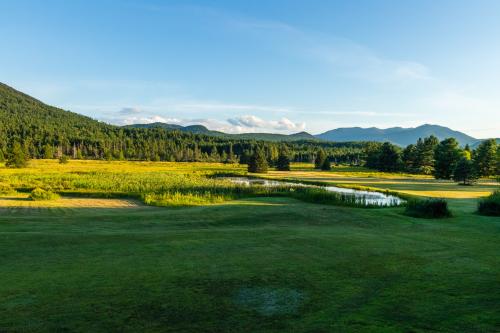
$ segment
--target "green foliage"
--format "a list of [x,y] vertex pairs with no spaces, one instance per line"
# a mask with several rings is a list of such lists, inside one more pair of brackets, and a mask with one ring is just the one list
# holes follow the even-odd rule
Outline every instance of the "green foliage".
[[0,149],[0,162],[4,162],[5,161],[5,157],[2,149]]
[[256,149],[253,155],[252,155],[248,164],[248,171],[254,173],[267,173],[268,169],[268,163],[262,149]]
[[449,138],[440,142],[435,151],[435,164],[434,177],[437,179],[451,179],[457,164],[462,156],[459,146],[458,142],[453,138]]
[[119,127],[106,124],[81,115],[46,105],[5,85],[0,83],[0,150],[8,151],[16,140],[25,148],[25,153],[35,159],[66,155],[78,159],[121,160],[141,160],[223,162],[232,163],[239,162],[247,164],[252,151],[259,147],[263,148],[267,160],[274,161],[277,157],[278,147],[285,145],[292,160],[296,162],[312,162],[315,152],[319,149],[325,150],[326,154],[340,163],[350,164],[357,160],[365,144],[358,142],[345,143],[323,142],[309,139],[305,136],[295,136],[298,141],[277,142],[290,136],[279,135],[210,135],[193,127],[194,131],[184,131],[180,129],[155,126],[149,128]]
[[47,159],[51,159],[54,158],[54,151],[53,146],[47,143],[44,147],[43,158]]
[[392,172],[401,170],[402,161],[401,160],[401,154],[400,149],[396,146],[386,141],[381,147],[379,158],[379,171],[387,171]]
[[15,191],[12,186],[8,183],[6,183],[0,182],[0,195],[3,195],[15,192]]
[[19,142],[15,142],[13,146],[12,150],[7,160],[6,165],[7,167],[18,168],[22,168],[27,167],[28,163],[28,157],[25,153]]
[[322,165],[323,167],[324,162],[327,158],[327,156],[324,150],[323,149],[319,149],[317,153],[314,162],[316,170],[317,169],[321,169]]
[[331,164],[328,158],[326,158],[323,163],[321,167],[321,170],[326,171],[330,171],[332,169]]
[[62,155],[59,159],[59,163],[61,164],[65,164],[69,163],[69,157],[66,155]]
[[471,185],[477,181],[477,175],[474,167],[473,162],[466,157],[462,157],[457,164],[454,170],[453,175],[453,180],[460,183],[464,185]]
[[276,169],[280,171],[290,171],[290,159],[286,150],[282,149],[281,148],[276,164]]
[[500,191],[497,190],[489,196],[479,201],[478,206],[478,213],[482,215],[491,216],[500,216]]
[[406,207],[405,214],[410,216],[420,218],[444,218],[451,217],[451,212],[448,208],[448,204],[446,200],[442,199],[414,199],[408,201]]
[[61,197],[57,194],[49,190],[45,190],[41,188],[37,187],[31,192],[29,197],[33,200],[36,201],[42,201],[55,200],[60,198]]
[[475,166],[477,171],[480,176],[488,176],[495,175],[497,167],[497,151],[498,147],[495,139],[490,139],[482,142],[477,148],[474,153],[474,158]]

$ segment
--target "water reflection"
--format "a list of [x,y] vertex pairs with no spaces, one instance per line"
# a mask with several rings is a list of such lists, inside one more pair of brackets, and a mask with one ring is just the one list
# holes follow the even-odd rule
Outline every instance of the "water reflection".
[[255,178],[239,177],[222,177],[233,183],[246,186],[252,186],[257,185],[270,187],[279,186],[304,187],[321,188],[331,192],[341,193],[354,196],[359,202],[363,202],[367,205],[390,206],[396,206],[404,203],[404,200],[396,196],[372,191],[351,189],[332,186],[324,186],[314,185],[297,182],[288,182]]

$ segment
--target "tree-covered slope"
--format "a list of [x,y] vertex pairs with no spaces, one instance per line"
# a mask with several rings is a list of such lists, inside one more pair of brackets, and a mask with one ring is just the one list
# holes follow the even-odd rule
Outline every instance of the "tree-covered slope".
[[307,132],[301,132],[288,135],[284,134],[266,133],[251,133],[231,134],[218,131],[209,130],[209,129],[202,125],[198,125],[180,126],[182,125],[154,122],[156,123],[144,124],[135,124],[123,126],[126,128],[162,128],[168,130],[178,130],[180,131],[213,136],[224,137],[231,139],[253,140],[270,141],[291,141],[314,140],[319,140],[315,137]]
[[[276,159],[281,146],[285,144],[294,161],[311,161],[320,146],[339,161],[349,161],[358,160],[364,146],[363,143],[323,143],[307,140],[300,137],[275,134],[264,135],[254,134],[248,136],[242,135],[230,135],[219,132],[209,131],[203,126],[196,125],[179,128],[175,126],[162,124],[142,125],[123,127],[114,126],[94,120],[88,117],[47,105],[42,102],[8,86],[0,83],[0,149],[3,155],[7,155],[11,152],[15,142],[20,143],[27,156],[34,158],[53,158],[63,154],[75,158],[152,160],[169,161],[234,161],[238,159],[244,162],[257,146],[264,147],[267,158],[271,161]],[[279,140],[291,137],[295,140]]]

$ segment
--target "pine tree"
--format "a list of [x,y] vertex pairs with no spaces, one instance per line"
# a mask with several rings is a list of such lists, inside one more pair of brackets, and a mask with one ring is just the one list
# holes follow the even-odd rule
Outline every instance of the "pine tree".
[[496,164],[497,144],[495,139],[490,139],[482,142],[478,147],[475,152],[474,157],[475,166],[479,176],[488,176],[496,174]]
[[379,158],[379,170],[384,171],[396,171],[400,169],[402,164],[400,149],[396,146],[386,141],[381,147]]
[[267,173],[268,169],[268,165],[264,152],[260,149],[256,149],[254,153],[250,158],[248,165],[248,172],[257,173]]
[[464,156],[458,162],[454,170],[453,176],[453,180],[460,183],[464,185],[472,185],[477,179],[477,175],[476,175],[473,163],[471,160]]
[[453,138],[447,138],[439,143],[435,151],[435,166],[434,175],[436,179],[451,179],[456,166],[458,162],[462,156],[457,140]]
[[323,163],[321,167],[321,170],[328,171],[329,171],[333,168],[331,168],[331,164],[328,158],[326,158]]
[[24,151],[19,142],[14,142],[13,147],[9,157],[6,163],[7,168],[8,167],[17,168],[22,168],[27,167],[28,163],[28,158]]
[[327,157],[325,151],[322,149],[321,149],[317,152],[315,160],[315,169],[321,169],[322,166]]
[[288,155],[288,151],[283,148],[282,148],[279,153],[278,158],[276,164],[276,169],[280,171],[290,171],[290,159]]
[[419,173],[426,174],[432,174],[434,170],[435,161],[434,157],[436,148],[440,141],[434,136],[432,135],[422,140],[419,138],[416,145],[417,155],[416,159],[415,166]]

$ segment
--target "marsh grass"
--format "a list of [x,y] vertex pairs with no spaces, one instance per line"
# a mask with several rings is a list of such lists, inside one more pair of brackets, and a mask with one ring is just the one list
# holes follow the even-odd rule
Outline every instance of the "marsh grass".
[[49,190],[46,190],[36,187],[30,194],[29,198],[35,201],[43,201],[56,200],[60,198],[61,197],[57,194]]
[[301,188],[288,185],[272,187],[258,186],[246,186],[233,183],[222,177],[246,175],[245,168],[238,166],[209,163],[185,163],[115,162],[109,163],[103,162],[73,161],[67,165],[49,161],[34,161],[31,167],[24,170],[9,171],[5,169],[0,172],[0,183],[9,188],[14,188],[21,192],[29,192],[39,188],[45,191],[78,197],[113,198],[135,198],[149,205],[174,207],[187,206],[195,206],[218,203],[230,200],[252,197],[289,197],[308,202],[355,207],[372,207],[376,205],[367,205],[362,198],[356,198],[352,195],[329,192],[323,189]]

